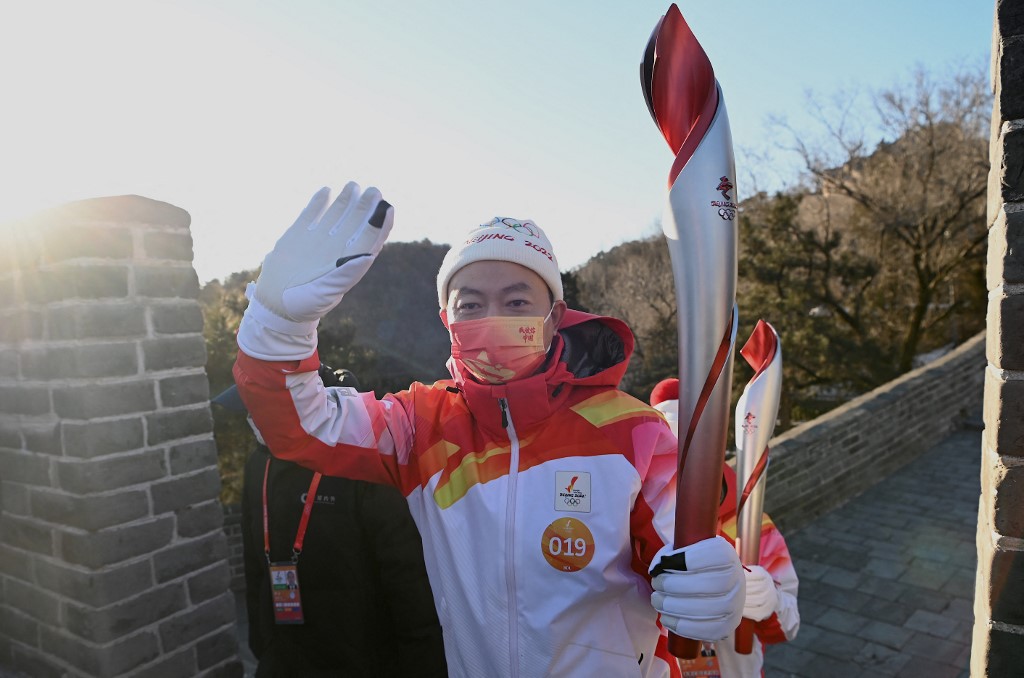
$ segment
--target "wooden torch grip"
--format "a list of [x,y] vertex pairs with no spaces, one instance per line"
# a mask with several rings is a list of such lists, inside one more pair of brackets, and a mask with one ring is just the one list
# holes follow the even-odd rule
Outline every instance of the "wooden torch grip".
[[746,655],[752,652],[755,622],[751,619],[743,618],[735,634],[735,649],[737,653]]
[[668,641],[668,650],[674,656],[680,659],[690,660],[695,659],[699,656],[701,647],[701,641],[682,637],[669,632]]

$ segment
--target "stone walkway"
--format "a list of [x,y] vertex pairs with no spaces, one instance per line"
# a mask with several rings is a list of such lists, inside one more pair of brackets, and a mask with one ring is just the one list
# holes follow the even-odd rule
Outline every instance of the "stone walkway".
[[[980,480],[980,426],[954,433],[912,463],[839,508],[799,530],[785,535],[800,579],[799,606],[802,620],[800,632],[793,642],[767,647],[765,673],[768,678],[875,678],[882,676],[917,678],[967,678],[973,618],[973,601],[976,560],[975,539]],[[255,662],[246,646],[245,607],[239,596],[240,639],[247,676],[252,676]]]
[[975,541],[980,481],[981,434],[977,426],[954,433],[912,463],[839,508],[786,537],[800,581],[799,604],[802,622],[798,636],[793,642],[767,647],[765,673],[767,677],[836,678],[864,678],[882,676],[942,678],[967,678],[971,644],[976,553]]

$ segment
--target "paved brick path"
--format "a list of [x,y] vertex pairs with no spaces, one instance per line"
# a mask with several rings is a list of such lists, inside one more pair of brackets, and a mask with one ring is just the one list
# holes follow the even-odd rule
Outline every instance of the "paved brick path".
[[802,622],[798,637],[791,643],[767,647],[765,673],[770,678],[788,676],[810,678],[864,678],[882,676],[942,678],[968,677],[976,561],[975,537],[980,483],[980,431],[975,427],[955,433],[915,461],[846,504],[786,537],[800,580],[799,606]]

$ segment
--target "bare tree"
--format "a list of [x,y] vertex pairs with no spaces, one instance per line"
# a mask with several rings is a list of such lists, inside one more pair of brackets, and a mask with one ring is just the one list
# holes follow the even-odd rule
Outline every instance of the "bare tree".
[[638,397],[646,398],[651,387],[661,379],[676,374],[676,320],[677,308],[670,260],[664,236],[660,235],[626,243],[596,256],[574,274],[579,290],[580,301],[593,312],[618,317],[628,324],[636,340],[636,347],[630,369],[624,380],[623,387]]
[[[992,103],[983,72],[962,70],[938,82],[919,69],[909,82],[873,94],[873,116],[860,115],[853,96],[841,95],[825,107],[812,100],[812,110],[824,134],[824,141],[810,142],[804,130],[787,129],[807,172],[814,203],[803,210],[802,218],[826,240],[838,234],[844,248],[877,260],[877,271],[862,281],[862,308],[850,308],[850,299],[824,289],[821,300],[839,320],[896,348],[894,366],[899,373],[911,368],[914,356],[958,313],[977,301],[978,274],[985,252],[984,199],[988,169],[987,125]],[[868,142],[867,129],[879,130],[883,140],[874,146]]]

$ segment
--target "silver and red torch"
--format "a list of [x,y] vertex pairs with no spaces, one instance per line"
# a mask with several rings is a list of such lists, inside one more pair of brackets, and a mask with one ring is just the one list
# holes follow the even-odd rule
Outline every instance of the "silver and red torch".
[[[768,444],[774,431],[781,393],[782,375],[782,354],[778,334],[771,325],[761,320],[740,353],[754,371],[754,375],[746,385],[737,403],[735,422],[737,486],[743,489],[738,498],[736,547],[743,565],[757,565],[759,561],[764,498],[769,456]],[[748,654],[752,651],[754,621],[744,618],[736,632],[735,646],[737,653]]]
[[[735,298],[737,271],[737,246],[735,172],[730,129],[725,104],[710,61],[674,3],[652,32],[641,67],[641,78],[647,107],[675,156],[668,179],[669,195],[662,225],[670,251],[678,307],[679,403],[679,450],[675,544],[678,548],[715,536],[729,417],[732,362],[737,322]],[[697,641],[670,636],[669,649],[676,657],[695,658],[701,646]]]

